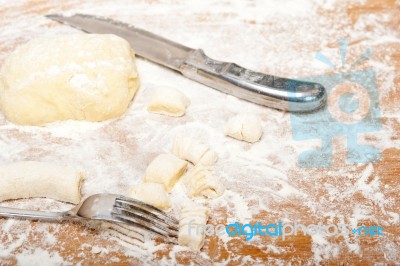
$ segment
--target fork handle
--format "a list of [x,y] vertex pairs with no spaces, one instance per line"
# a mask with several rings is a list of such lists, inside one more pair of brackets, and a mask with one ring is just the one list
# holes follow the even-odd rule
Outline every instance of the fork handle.
[[73,214],[67,211],[65,212],[53,212],[39,211],[27,210],[15,208],[4,207],[0,207],[0,217],[4,217],[17,218],[32,220],[40,220],[57,221],[70,219],[76,216],[72,215]]

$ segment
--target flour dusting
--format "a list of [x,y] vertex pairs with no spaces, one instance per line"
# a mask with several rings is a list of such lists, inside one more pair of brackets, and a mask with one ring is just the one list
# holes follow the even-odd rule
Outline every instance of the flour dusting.
[[[24,160],[33,160],[57,163],[86,170],[87,176],[82,188],[83,197],[104,192],[127,194],[131,186],[142,182],[146,166],[160,153],[170,153],[173,139],[177,134],[189,134],[210,145],[220,156],[214,169],[227,189],[223,196],[215,200],[203,201],[212,210],[209,223],[299,221],[304,223],[333,222],[356,226],[366,222],[391,227],[399,223],[399,213],[392,205],[396,202],[393,185],[386,181],[375,164],[346,164],[346,140],[339,138],[333,141],[334,162],[331,169],[304,169],[297,166],[298,156],[302,151],[320,148],[320,139],[301,141],[293,141],[290,114],[266,108],[226,95],[187,79],[177,73],[138,57],[137,66],[142,85],[125,115],[120,118],[98,123],[79,121],[58,122],[40,127],[21,126],[10,123],[0,113],[0,163],[8,163]],[[8,11],[2,11],[0,42],[0,63],[18,46],[37,36],[80,32],[75,29],[48,20],[44,15],[51,13],[73,14],[84,13],[102,16],[126,22],[194,48],[203,48],[208,56],[219,60],[235,62],[250,69],[279,76],[299,77],[329,73],[328,67],[314,58],[317,51],[327,55],[334,64],[340,65],[337,39],[347,38],[350,42],[346,61],[351,64],[367,49],[373,50],[373,57],[357,66],[358,69],[372,68],[376,71],[382,115],[385,119],[381,132],[358,135],[358,142],[375,146],[381,151],[400,146],[398,131],[398,118],[399,106],[390,101],[399,82],[396,65],[392,58],[399,50],[398,24],[391,23],[396,15],[394,11],[373,14],[363,13],[356,17],[350,15],[351,7],[364,5],[363,1],[356,0],[344,2],[307,0],[239,1],[134,1],[98,1],[94,4],[88,1],[71,0],[61,3],[57,1],[38,1],[0,2]],[[108,263],[151,264],[166,264],[189,263],[209,265],[213,263],[228,264],[287,264],[310,264],[339,259],[341,255],[360,258],[368,253],[365,239],[351,236],[339,238],[316,235],[302,238],[300,244],[293,244],[296,238],[283,242],[273,238],[259,237],[247,242],[238,237],[208,237],[201,253],[191,252],[188,248],[166,244],[162,240],[146,238],[143,245],[142,235],[126,236],[118,234],[108,227],[98,230],[74,223],[44,223],[2,219],[0,223],[0,257],[21,265],[102,264]],[[184,117],[176,118],[152,114],[146,111],[148,97],[155,87],[168,86],[178,88],[192,101]],[[223,129],[228,118],[244,112],[254,114],[262,118],[263,135],[260,141],[252,144],[225,137]],[[47,199],[27,199],[5,202],[1,206],[47,210],[66,210],[74,206]],[[400,251],[394,236],[384,236],[373,248],[375,252],[385,256],[376,260],[400,261]],[[188,199],[181,182],[171,191],[172,215],[178,216],[181,203]],[[70,81],[79,89],[87,83],[85,77],[77,77]],[[61,69],[48,69],[54,74]],[[298,257],[291,256],[298,249]]]

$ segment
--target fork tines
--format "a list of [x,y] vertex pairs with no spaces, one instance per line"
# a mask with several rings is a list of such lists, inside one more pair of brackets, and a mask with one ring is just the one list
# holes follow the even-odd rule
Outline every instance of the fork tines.
[[167,214],[161,210],[151,205],[145,203],[138,200],[122,196],[116,198],[113,208],[112,213],[113,216],[122,222],[133,224],[137,226],[148,230],[158,235],[165,237],[169,242],[176,243],[176,239],[178,234],[178,225],[179,223],[177,219]]

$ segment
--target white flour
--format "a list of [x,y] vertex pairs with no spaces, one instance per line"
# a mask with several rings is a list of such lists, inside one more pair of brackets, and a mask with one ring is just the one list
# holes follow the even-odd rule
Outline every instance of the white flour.
[[[60,163],[85,169],[87,177],[82,189],[83,196],[103,192],[126,194],[132,185],[140,183],[147,165],[158,153],[171,151],[172,138],[177,134],[184,132],[198,137],[218,152],[220,158],[215,168],[228,190],[223,197],[207,202],[212,210],[211,223],[248,222],[263,218],[275,222],[282,220],[316,223],[320,220],[346,222],[356,226],[358,222],[367,220],[387,226],[398,223],[399,215],[390,208],[393,198],[385,196],[385,188],[372,165],[346,165],[344,161],[330,170],[319,172],[296,167],[299,152],[321,146],[318,140],[299,142],[292,139],[289,114],[255,105],[221,93],[189,80],[174,72],[140,58],[137,65],[142,85],[127,113],[119,119],[98,123],[70,121],[58,122],[42,127],[20,126],[7,122],[0,113],[0,163],[6,163],[23,160],[36,160]],[[28,6],[28,1],[0,3],[7,11],[2,11],[0,39],[0,63],[20,43],[42,34],[71,33],[77,30],[51,22],[42,15],[49,13],[84,13],[100,15],[127,22],[194,48],[203,48],[210,57],[226,61],[232,61],[252,69],[276,75],[298,77],[326,73],[326,65],[314,59],[315,52],[321,51],[335,63],[341,62],[336,39],[348,38],[350,43],[347,60],[352,64],[368,47],[378,54],[359,67],[372,66],[377,73],[381,103],[393,91],[396,79],[395,66],[391,59],[400,40],[394,29],[379,24],[392,19],[379,14],[361,16],[353,27],[348,27],[349,18],[343,14],[348,4],[329,1],[322,5],[313,0],[233,1],[229,3],[214,0],[200,1],[140,1],[87,2],[69,1],[60,6],[58,1],[33,4],[22,11],[21,6]],[[108,233],[95,234],[83,227],[43,223],[31,224],[27,221],[1,220],[0,225],[0,257],[14,256],[20,265],[83,263],[91,253],[108,262],[120,262],[119,253],[134,258],[141,262],[155,263],[151,255],[171,247],[148,240],[143,247]],[[183,91],[192,101],[184,117],[175,118],[151,114],[145,111],[149,92],[159,85],[175,87]],[[207,241],[202,253],[197,254],[175,245],[167,256],[162,256],[161,263],[175,264],[179,256],[188,256],[195,263],[209,264],[224,251],[227,257],[218,261],[242,263],[262,263],[260,258],[240,255],[230,243],[232,237],[224,236],[217,243],[217,251],[210,252]],[[247,112],[259,115],[262,119],[264,133],[260,142],[253,144],[244,143],[224,136],[223,127],[228,118],[239,112]],[[310,237],[310,263],[338,257],[343,248],[350,254],[363,255],[360,239],[348,236],[342,243],[323,236]],[[391,138],[397,133],[388,122],[379,133],[360,135],[359,141],[371,144],[382,150],[392,147],[400,147],[399,138]],[[1,205],[36,209],[65,210],[73,206],[46,199],[31,199],[4,203]],[[259,237],[247,244],[261,249],[266,254],[287,254],[289,250],[271,239],[265,240]],[[74,254],[65,255],[62,251],[65,240],[59,239],[58,231],[67,230],[72,237],[83,238],[90,244],[80,244]],[[394,239],[386,238],[380,245],[388,259],[400,260]],[[173,214],[178,215],[180,203],[187,198],[180,184],[172,192]],[[392,104],[382,108],[383,116],[397,121],[399,107]],[[334,143],[334,154],[346,151],[346,139],[338,138]],[[337,15],[323,18],[320,13],[336,9]],[[364,198],[358,202],[350,201],[360,193]],[[271,263],[284,263],[274,257],[267,260]],[[351,1],[355,5],[363,1]],[[70,231],[77,228],[80,232]]]
[[16,254],[17,262],[20,265],[27,265],[38,266],[43,265],[43,263],[50,266],[55,265],[53,266],[60,265],[66,262],[64,260],[58,253],[54,253],[54,252],[50,254],[47,250],[39,249],[41,248],[37,248],[31,252],[25,251],[22,252],[17,255]]

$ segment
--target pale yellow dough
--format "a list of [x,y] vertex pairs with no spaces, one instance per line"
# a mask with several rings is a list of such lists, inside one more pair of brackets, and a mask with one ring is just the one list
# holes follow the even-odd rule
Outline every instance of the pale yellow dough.
[[130,193],[128,196],[133,198],[144,202],[162,210],[167,210],[171,208],[171,204],[167,192],[166,192],[163,184],[155,183],[144,183],[133,186]]
[[114,35],[86,34],[79,34],[57,35],[40,37],[18,47],[11,54],[5,61],[0,71],[0,108],[8,120],[19,124],[38,125],[59,120],[65,120],[72,119],[77,120],[100,121],[121,116],[127,109],[139,85],[139,80],[134,59],[134,53],[127,41]]
[[159,88],[154,91],[151,96],[147,109],[149,112],[161,114],[171,116],[184,116],[186,109],[189,105],[190,101],[183,93],[176,89],[164,87],[165,88]]
[[219,178],[215,174],[215,173],[210,166],[206,166],[201,164],[198,164],[188,171],[182,178],[183,183],[187,191],[188,195],[192,198],[215,198],[220,197],[224,193],[225,189]]
[[146,170],[144,181],[147,182],[151,182],[163,184],[167,192],[171,190],[175,184],[184,173],[187,167],[187,162],[176,157],[176,156],[169,154],[161,154],[155,158],[149,165]]
[[189,136],[177,135],[173,142],[172,149],[172,153],[184,160],[186,160],[194,164],[214,165],[218,159],[218,156],[216,152],[212,150],[209,146]]
[[14,199],[38,197],[45,197],[76,204],[80,202],[81,197],[80,190],[84,174],[80,171],[73,168],[66,167],[51,163],[38,162],[32,161],[23,161],[15,163],[0,166],[0,201]]
[[195,250],[200,250],[204,244],[205,236],[204,229],[208,219],[209,215],[209,209],[201,205],[191,202],[187,202],[182,205],[181,212],[179,220],[179,228],[178,241],[179,245],[189,247]]
[[225,126],[224,133],[226,135],[236,139],[241,140],[252,143],[256,142],[261,139],[262,133],[261,120],[258,116],[254,115],[239,114],[229,119]]

